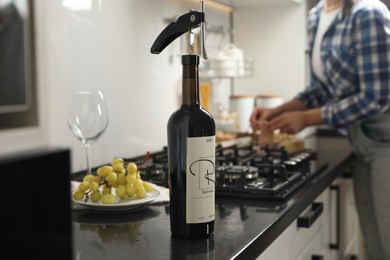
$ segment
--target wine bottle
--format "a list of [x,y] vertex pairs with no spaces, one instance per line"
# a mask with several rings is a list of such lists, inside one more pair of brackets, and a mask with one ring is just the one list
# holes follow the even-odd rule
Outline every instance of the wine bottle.
[[199,86],[198,71],[199,57],[195,55],[184,55],[182,58],[183,72],[182,87],[182,104],[180,108],[172,114],[168,122],[167,128],[168,138],[168,163],[170,198],[170,210],[171,232],[175,235],[187,237],[206,237],[213,233],[214,229],[215,213],[215,123],[213,117],[200,105],[199,96]]
[[193,29],[201,26],[200,38],[202,44],[197,46],[202,49],[197,52],[202,54],[203,58],[208,59],[204,46],[205,23],[204,4],[201,0],[201,11],[192,11],[179,17],[177,21],[170,24],[161,32],[151,47],[151,52],[158,55],[162,50],[178,37],[185,33],[191,33],[186,48],[190,52],[182,56],[182,103],[179,109],[170,116],[167,126],[168,156],[168,179],[170,195],[170,224],[172,234],[180,237],[197,238],[210,236],[214,232],[215,212],[215,124],[213,117],[200,105],[198,64],[200,57],[196,54]]

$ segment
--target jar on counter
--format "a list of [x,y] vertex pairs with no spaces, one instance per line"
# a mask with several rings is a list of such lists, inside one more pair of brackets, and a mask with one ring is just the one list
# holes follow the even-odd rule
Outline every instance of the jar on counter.
[[237,113],[238,132],[245,133],[252,132],[252,130],[250,124],[250,117],[254,108],[255,104],[255,96],[247,95],[233,95],[229,97],[229,111],[232,113]]
[[256,96],[255,105],[257,107],[273,108],[278,106],[282,104],[284,101],[283,97],[279,95],[267,94],[261,94]]

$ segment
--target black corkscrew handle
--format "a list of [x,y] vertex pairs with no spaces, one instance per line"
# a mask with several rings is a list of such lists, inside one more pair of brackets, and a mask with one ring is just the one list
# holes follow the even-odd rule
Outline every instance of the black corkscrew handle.
[[205,14],[202,12],[194,11],[190,11],[190,12],[179,17],[177,21],[169,24],[158,36],[153,44],[151,48],[151,53],[158,54],[162,51],[172,42],[177,38],[187,32],[191,29],[196,28],[201,26],[201,24],[205,22]]

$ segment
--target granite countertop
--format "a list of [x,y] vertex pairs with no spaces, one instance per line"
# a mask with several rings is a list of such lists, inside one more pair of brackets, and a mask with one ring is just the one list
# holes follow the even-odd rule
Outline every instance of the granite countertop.
[[326,138],[325,142],[314,141],[320,146],[316,148],[318,161],[328,162],[328,168],[313,177],[301,187],[285,201],[270,202],[253,199],[216,198],[216,207],[215,232],[209,239],[189,240],[171,237],[170,228],[169,203],[161,203],[146,206],[132,212],[94,212],[87,210],[74,210],[72,214],[73,222],[73,242],[75,259],[187,259],[193,257],[197,259],[254,259],[262,253],[315,199],[319,195],[339,176],[347,166],[352,158],[348,149],[342,150],[338,144],[346,140],[341,137],[337,136],[314,137],[319,140]]

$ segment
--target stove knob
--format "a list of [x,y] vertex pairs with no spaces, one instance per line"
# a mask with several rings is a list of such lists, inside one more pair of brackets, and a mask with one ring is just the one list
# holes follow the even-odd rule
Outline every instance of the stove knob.
[[288,172],[298,172],[300,171],[300,167],[298,163],[295,161],[289,160],[284,161],[283,163],[285,166]]
[[278,158],[276,158],[272,160],[272,164],[281,164],[282,160]]
[[310,160],[310,154],[306,153],[302,153],[296,156],[295,157],[300,159],[304,162],[306,162]]

